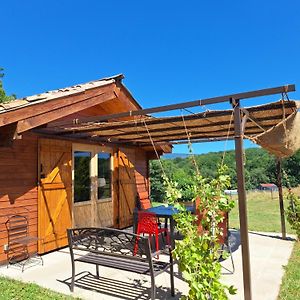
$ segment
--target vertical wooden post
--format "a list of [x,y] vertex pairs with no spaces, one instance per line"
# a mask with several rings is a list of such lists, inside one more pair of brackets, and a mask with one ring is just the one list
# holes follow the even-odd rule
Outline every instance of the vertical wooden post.
[[234,106],[234,121],[235,143],[235,149],[236,167],[237,175],[238,197],[240,224],[241,243],[242,249],[243,280],[244,288],[244,300],[252,300],[251,287],[251,276],[250,261],[249,244],[248,231],[247,208],[246,196],[245,183],[244,168],[243,149],[243,141],[241,119],[241,112],[240,107],[239,100],[232,99]]
[[277,182],[279,198],[280,214],[281,220],[281,224],[282,238],[285,239],[286,239],[286,229],[284,211],[283,195],[282,178],[282,172],[281,159],[277,158],[276,167]]

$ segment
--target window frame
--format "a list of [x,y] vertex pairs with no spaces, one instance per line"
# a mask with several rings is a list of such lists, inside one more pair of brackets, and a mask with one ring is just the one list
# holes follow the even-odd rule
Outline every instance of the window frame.
[[[94,145],[88,144],[80,144],[74,143],[72,146],[72,202],[74,206],[83,206],[90,205],[93,203],[98,203],[113,202],[113,187],[114,163],[113,165],[114,159],[114,153],[112,148],[105,146]],[[74,202],[75,190],[75,159],[74,154],[76,151],[87,152],[91,152],[90,167],[90,179],[91,184],[90,188],[91,190],[90,194],[91,196],[89,200],[77,202]],[[98,153],[110,153],[110,161],[111,183],[111,196],[107,198],[99,199],[98,198]]]

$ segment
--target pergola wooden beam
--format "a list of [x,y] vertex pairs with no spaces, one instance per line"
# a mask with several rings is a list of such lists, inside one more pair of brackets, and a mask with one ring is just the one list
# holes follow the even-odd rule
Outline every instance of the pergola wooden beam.
[[[146,128],[145,130],[144,120],[151,133],[157,131],[162,131],[162,125],[164,129],[175,128],[184,128],[185,126],[189,129],[195,127],[200,128],[211,127],[213,121],[213,126],[224,126],[228,125],[229,120],[222,120],[223,117],[229,116],[233,113],[230,109],[223,111],[208,111],[204,113],[190,115],[184,116],[185,125],[184,127],[182,117],[176,116],[177,117],[159,118],[149,118],[131,121],[122,121],[107,123],[92,123],[76,125],[67,124],[70,126],[63,128],[58,128],[57,134],[62,135],[67,135],[71,133],[82,132],[90,132],[96,135],[98,131],[111,136],[126,134],[137,131],[140,133],[147,132]],[[249,120],[256,124],[262,126],[261,122],[266,123],[273,120],[282,119],[282,103],[278,102],[267,105],[263,108],[259,107],[253,107],[247,110],[243,109],[243,112],[248,112]],[[276,112],[268,116],[255,116],[253,115],[262,112],[269,107]],[[294,109],[294,101],[284,103],[285,109],[291,108]],[[197,121],[203,122],[203,124],[198,124]],[[47,127],[51,129],[55,127]]]
[[[136,141],[149,140],[149,136],[147,132],[143,131],[133,132],[126,132],[106,135],[108,134],[100,132],[96,132],[91,132],[90,135],[96,135],[100,137],[104,137],[109,136],[109,138],[116,138],[121,140]],[[188,133],[191,134],[190,139],[194,139],[194,135],[200,134],[201,135],[212,135],[215,137],[220,134],[220,135],[227,134],[229,129],[231,135],[233,131],[233,124],[230,128],[223,128],[215,129],[219,127],[213,125],[214,129],[204,131],[203,128],[194,126],[192,127],[187,127]],[[183,136],[186,140],[187,136],[183,132],[184,128],[167,128],[166,132],[154,131],[150,131],[151,138],[155,141],[158,139],[171,139],[176,140],[176,138]],[[257,125],[253,124],[247,126],[247,135],[252,134],[258,134],[264,132]],[[266,130],[271,128],[275,126],[272,124],[265,124],[263,128]],[[75,131],[74,135],[78,134]],[[207,129],[210,127],[206,127]]]
[[278,188],[279,202],[280,211],[281,225],[282,238],[285,239],[286,239],[286,228],[284,212],[283,190],[282,179],[282,162],[280,158],[277,158],[276,165],[277,184]]
[[[221,96],[199,100],[168,105],[164,106],[160,106],[147,109],[144,109],[115,114],[105,115],[107,116],[85,118],[84,122],[98,122],[106,120],[117,119],[127,117],[137,116],[168,111],[181,109],[212,104],[231,101],[229,99],[246,99],[253,98],[270,95],[290,92],[295,90],[295,85],[291,84],[293,85],[288,85],[277,87],[258,90],[240,93],[223,96]],[[80,123],[80,120],[77,121]]]
[[248,227],[247,204],[246,198],[245,179],[244,167],[243,148],[243,136],[241,118],[241,113],[240,104],[239,100],[234,100],[233,98],[234,102],[234,117],[235,139],[235,147],[236,169],[237,175],[238,197],[238,201],[239,211],[241,239],[242,253],[243,276],[244,294],[244,300],[252,300],[251,283],[251,276],[250,257],[249,246]]
[[[282,115],[277,115],[279,116],[272,116],[272,119],[264,117],[255,119],[256,123],[259,123],[259,125],[264,127],[264,129],[274,126],[272,121],[276,119],[278,120],[282,119]],[[135,133],[137,133],[137,129],[130,127],[126,127],[122,130],[118,128],[118,132],[113,133],[109,133],[110,138],[115,136],[120,137],[128,135]],[[210,122],[209,124],[197,125],[192,125],[186,124],[186,126],[187,130],[211,128],[212,124]],[[103,131],[95,129],[85,129],[77,131],[80,132],[90,132],[90,134],[98,134],[102,135]],[[172,127],[167,127],[168,132],[183,130],[186,128],[183,126],[174,126]],[[217,122],[213,123],[213,127],[220,126],[228,126],[228,121],[219,121],[221,122]],[[156,133],[160,133],[162,132],[162,128],[156,128],[152,129],[148,129],[153,137]],[[140,127],[138,130],[138,134],[147,134],[147,130],[146,129],[142,129],[141,131]],[[253,127],[259,127],[253,121],[253,126],[247,126],[247,128]],[[106,127],[104,131],[109,130]],[[71,132],[76,133],[76,129],[75,131],[71,131]],[[165,122],[164,125],[168,125]],[[251,119],[249,119],[251,122],[252,117]],[[267,123],[269,122],[270,124]]]

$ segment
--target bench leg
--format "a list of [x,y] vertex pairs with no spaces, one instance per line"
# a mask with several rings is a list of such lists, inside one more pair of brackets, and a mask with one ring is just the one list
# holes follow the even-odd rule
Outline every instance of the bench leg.
[[96,276],[99,280],[99,265],[96,265]]
[[[151,300],[155,300],[156,288],[155,284],[155,280],[154,269],[152,259],[150,255],[151,250],[149,248],[148,252],[149,251],[147,256],[150,258],[149,263],[150,270],[151,282]],[[147,244],[150,245],[150,244],[151,243]]]
[[172,253],[170,250],[170,280],[171,292],[171,296],[173,297],[175,296],[174,283],[174,270],[173,265],[174,265]]
[[152,279],[151,277],[151,300],[155,300],[156,288],[154,278]]
[[74,290],[75,275],[75,264],[73,260],[72,263],[72,277],[70,287],[71,292],[75,291]]

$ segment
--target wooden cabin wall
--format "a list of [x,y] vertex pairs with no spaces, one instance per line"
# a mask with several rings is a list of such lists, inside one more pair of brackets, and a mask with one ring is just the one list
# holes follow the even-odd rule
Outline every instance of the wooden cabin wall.
[[[37,184],[37,137],[24,134],[22,139],[13,141],[12,147],[0,147],[0,263],[6,262],[6,255],[3,250],[3,246],[8,243],[5,223],[10,215],[18,214],[27,216],[29,221],[29,231],[30,235],[37,236],[37,203],[38,199]],[[34,244],[29,249],[29,251],[36,251],[36,245]]]
[[118,192],[117,190],[118,197],[114,207],[114,212],[116,220],[116,226],[120,228],[124,228],[133,225],[133,213],[136,203],[137,192],[149,191],[148,161],[147,157],[146,152],[141,149],[135,148],[129,148],[121,147],[118,152],[118,160],[114,160],[117,162],[117,168],[118,182]]
[[149,165],[147,155],[145,151],[138,149],[136,151],[135,170],[136,183],[137,191],[138,193],[145,192],[145,191],[149,192]]
[[[3,246],[7,243],[7,234],[5,224],[9,215],[18,214],[27,216],[29,221],[29,233],[33,236],[38,236],[38,190],[37,186],[38,176],[38,172],[37,168],[38,162],[38,139],[35,135],[24,134],[22,139],[14,141],[12,147],[0,147],[0,264],[6,262],[6,255],[3,250]],[[135,184],[134,189],[140,192],[149,191],[148,160],[147,153],[140,149],[131,149],[133,156]],[[98,212],[99,216],[106,216],[103,221],[107,226],[108,222],[117,227],[116,221],[118,217],[119,212],[117,208],[114,204],[118,201],[119,195],[119,186],[116,184],[119,179],[118,160],[117,156],[114,156],[115,167],[113,172],[114,176],[114,185],[113,190],[114,196],[113,203],[105,203],[105,205],[114,205],[113,215],[109,215],[108,211],[112,212],[112,208],[103,210],[103,206]],[[31,251],[36,251],[36,245],[34,244],[28,249]],[[131,203],[135,203],[135,199],[132,199]],[[128,216],[131,221],[132,216]],[[110,216],[110,222],[107,221]]]

